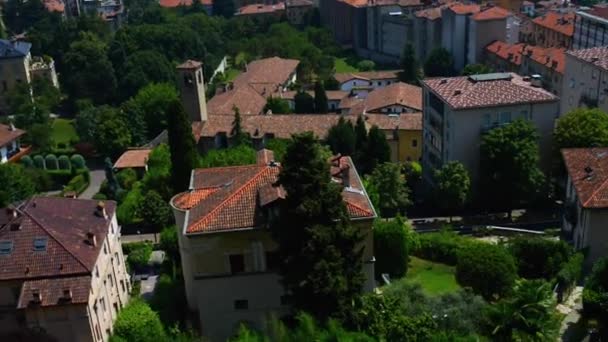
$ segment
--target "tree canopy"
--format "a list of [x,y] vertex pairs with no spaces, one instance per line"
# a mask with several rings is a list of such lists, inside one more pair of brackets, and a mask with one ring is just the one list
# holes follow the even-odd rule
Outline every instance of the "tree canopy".
[[362,237],[358,228],[351,225],[349,217],[342,199],[341,186],[331,181],[329,164],[321,151],[321,146],[310,132],[293,136],[284,158],[277,184],[283,187],[287,194],[286,199],[281,203],[279,220],[271,225],[273,233],[279,245],[279,254],[281,262],[279,273],[290,303],[295,310],[303,310],[322,320],[331,317],[345,317],[353,300],[359,293],[363,284],[361,243]]
[[467,76],[469,75],[473,75],[491,73],[495,71],[490,67],[485,64],[469,64],[464,67],[464,68],[461,73],[461,75]]
[[557,121],[554,137],[557,150],[564,148],[587,147],[593,147],[608,146],[608,114],[597,108],[578,108],[560,117]]
[[452,212],[462,208],[468,200],[470,193],[470,180],[468,172],[464,166],[459,162],[453,161],[443,165],[441,169],[435,171],[435,180],[437,193],[436,198],[441,207]]
[[356,147],[356,138],[354,128],[351,122],[346,120],[341,116],[337,124],[330,128],[327,135],[326,142],[334,154],[339,154],[347,156],[354,156]]
[[306,92],[302,91],[298,91],[294,98],[295,108],[294,112],[298,114],[305,114],[314,112],[315,100],[311,95]]
[[157,313],[152,310],[144,301],[137,299],[132,299],[120,312],[114,324],[114,329],[113,336],[125,341],[142,342],[164,341],[165,335],[162,324]]
[[440,47],[431,51],[424,65],[424,72],[426,77],[453,76],[453,58],[450,52],[444,48]]
[[36,185],[25,171],[22,165],[11,163],[6,163],[4,164],[0,164],[0,207],[4,207],[11,203],[22,200],[25,200],[35,193],[36,189]]
[[405,208],[411,204],[409,197],[409,189],[406,183],[405,178],[401,173],[401,166],[396,163],[390,163],[386,162],[377,166],[367,178],[366,187],[370,197],[375,199],[374,206],[379,212],[379,215],[386,218],[391,218],[398,214],[405,214]]
[[421,75],[420,66],[418,61],[415,56],[415,51],[413,45],[409,43],[404,46],[403,52],[401,58],[401,65],[402,71],[399,75],[400,81],[411,84],[417,85],[420,79]]
[[173,187],[173,191],[176,193],[184,191],[188,189],[192,170],[197,166],[198,157],[190,123],[180,101],[176,100],[169,105],[168,116],[168,138],[170,150],[172,170],[171,173]]
[[328,100],[324,87],[323,83],[319,81],[315,82],[314,94],[315,94],[314,98],[314,102],[315,112],[318,113],[323,114],[328,112]]
[[289,107],[289,103],[285,100],[281,98],[277,97],[269,97],[266,104],[264,108],[264,112],[266,112],[270,111],[274,114],[287,114],[291,113],[291,108]]

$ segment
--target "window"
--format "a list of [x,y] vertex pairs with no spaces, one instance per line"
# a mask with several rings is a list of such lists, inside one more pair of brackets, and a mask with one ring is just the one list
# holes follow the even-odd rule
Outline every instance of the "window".
[[504,112],[500,114],[500,122],[501,124],[505,124],[511,122],[511,113],[509,112]]
[[569,82],[569,84],[570,88],[574,88],[576,84],[576,82],[574,78],[571,78]]
[[117,252],[114,253],[116,261],[117,259],[117,264],[120,265],[120,260],[119,256]]
[[122,291],[125,292],[126,288],[125,287],[124,280],[120,280],[120,283]]
[[111,274],[109,274],[108,277],[109,282],[111,287],[113,287],[114,283],[113,285],[113,279]]
[[491,121],[490,114],[485,113],[483,117],[483,126],[486,128],[490,127],[491,123]]
[[12,251],[13,247],[13,243],[14,242],[5,240],[6,241],[0,241],[0,255],[10,255]]
[[103,246],[104,254],[108,254],[106,243],[104,242]]
[[33,245],[34,251],[39,252],[41,252],[46,251],[47,243],[47,239],[46,237],[42,237],[40,238],[35,238],[33,242]]
[[241,273],[245,271],[245,267],[244,256],[243,254],[234,254],[229,256],[230,266],[230,272],[233,274],[237,273]]
[[96,277],[99,277],[99,271],[97,266],[96,265],[95,270]]
[[413,139],[412,142],[412,147],[417,147],[418,144],[417,139]]
[[266,256],[266,269],[271,271],[276,270],[279,268],[280,263],[280,259],[278,254],[279,253],[275,251],[265,252]]
[[100,301],[100,305],[102,306],[103,312],[106,312],[105,298],[101,298]]
[[197,76],[198,80],[198,83],[202,83],[202,71],[199,71],[197,74],[198,78]]
[[520,118],[523,119],[528,119],[528,111],[526,110],[522,110],[520,113]]
[[237,310],[247,310],[248,308],[248,300],[240,299],[234,301],[234,309]]

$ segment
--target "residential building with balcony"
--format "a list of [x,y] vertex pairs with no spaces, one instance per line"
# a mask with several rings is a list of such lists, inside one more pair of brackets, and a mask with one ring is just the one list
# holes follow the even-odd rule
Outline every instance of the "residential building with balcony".
[[15,161],[30,151],[30,148],[23,148],[20,143],[20,138],[27,133],[23,130],[18,129],[12,124],[6,125],[0,124],[0,164],[5,163],[11,161]]
[[120,231],[115,214],[116,202],[72,199],[55,197],[34,197],[17,207],[4,208],[0,213],[0,339],[8,342],[7,336],[18,336],[28,329],[40,331],[59,341],[88,342],[109,341],[117,315],[128,302],[131,285],[126,269],[120,241]]
[[[193,170],[189,190],[173,197],[170,203],[175,216],[178,232],[178,240],[185,285],[188,308],[198,314],[203,335],[214,341],[227,340],[243,322],[255,328],[261,328],[270,315],[288,313],[288,308],[284,300],[284,290],[278,274],[277,244],[272,237],[268,226],[278,215],[278,205],[287,195],[283,188],[275,186],[281,167],[274,159],[271,151],[259,150],[257,164],[241,166],[200,169]],[[364,236],[363,269],[366,281],[362,290],[368,293],[375,288],[372,224],[376,214],[350,157],[337,156],[330,159],[332,180],[343,186],[343,196],[352,224],[360,228]]]
[[539,46],[546,47],[571,48],[574,34],[574,28],[575,14],[571,12],[564,13],[555,11],[550,11],[545,14],[536,18],[533,20],[534,32],[534,43]]
[[588,10],[580,10],[576,12],[575,24],[572,49],[583,49],[595,47],[599,47],[608,45],[608,6],[604,5],[597,5]]
[[608,111],[608,47],[596,47],[592,48],[567,51],[565,54],[565,72],[562,87],[561,112],[566,113],[574,109],[582,106],[593,107],[598,107],[604,111]]
[[574,247],[579,250],[587,249],[585,265],[590,266],[599,258],[608,256],[608,232],[605,228],[608,221],[608,148],[574,148],[562,150],[562,155],[568,174],[566,185],[566,196],[562,229],[564,236],[573,243]]
[[423,145],[422,158],[424,179],[432,186],[434,182],[433,177],[434,170],[441,168],[446,163],[452,161],[460,161],[470,173],[473,189],[477,188],[480,176],[479,165],[479,148],[483,134],[492,128],[507,124],[519,118],[532,121],[540,136],[539,144],[540,150],[540,166],[547,171],[551,164],[551,146],[554,121],[559,113],[559,98],[546,90],[535,86],[525,79],[515,73],[496,73],[490,74],[443,78],[432,78],[423,80]]

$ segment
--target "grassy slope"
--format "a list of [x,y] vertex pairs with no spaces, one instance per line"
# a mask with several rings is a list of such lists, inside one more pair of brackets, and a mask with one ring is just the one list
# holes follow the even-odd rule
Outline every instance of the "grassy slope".
[[426,293],[430,295],[440,295],[446,293],[457,291],[460,287],[455,278],[455,268],[444,264],[436,263],[414,257],[410,257],[410,262],[406,278],[413,282],[421,285]]
[[73,125],[73,120],[64,119],[58,118],[53,121],[52,128],[52,138],[55,144],[62,143],[69,145],[71,140],[78,140],[78,136]]

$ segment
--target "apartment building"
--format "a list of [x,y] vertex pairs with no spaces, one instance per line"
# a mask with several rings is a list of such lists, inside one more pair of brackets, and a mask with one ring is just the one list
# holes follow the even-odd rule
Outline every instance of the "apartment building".
[[414,25],[414,39],[412,43],[415,51],[417,60],[424,63],[431,51],[442,46],[442,10],[448,6],[446,5],[436,7],[422,10],[415,12]]
[[576,16],[574,26],[573,49],[583,49],[608,45],[608,7],[605,5],[597,5],[588,10],[582,10],[576,11]]
[[0,39],[0,113],[7,112],[8,106],[6,96],[21,83],[25,83],[29,84],[34,77],[43,77],[48,79],[54,86],[58,87],[58,83],[53,60],[49,57],[42,58],[38,57],[32,58],[30,51],[31,47],[31,43],[14,40],[6,40]]
[[562,223],[562,230],[564,234],[574,245],[577,250],[588,249],[585,265],[590,266],[599,258],[608,256],[608,232],[605,228],[608,221],[608,148],[603,148],[574,148],[562,150],[562,155],[568,174],[566,185],[566,197],[564,215]]
[[546,90],[535,86],[527,79],[513,73],[495,73],[490,74],[444,78],[423,79],[423,153],[422,158],[424,179],[433,185],[433,172],[449,161],[459,161],[469,170],[473,188],[479,185],[479,148],[482,135],[492,128],[507,124],[519,118],[530,120],[538,130],[541,161],[541,166],[545,171],[550,168],[552,134],[555,120],[559,113],[559,98]]
[[544,47],[571,48],[574,34],[574,24],[575,14],[571,12],[562,13],[554,11],[550,11],[545,14],[536,18],[533,20],[535,44]]
[[[241,323],[260,329],[271,314],[280,314],[289,312],[283,297],[284,293],[277,270],[279,263],[276,252],[277,244],[273,239],[269,230],[269,224],[277,214],[278,203],[286,197],[285,190],[275,185],[281,166],[275,162],[271,151],[260,149],[256,165],[200,169],[193,170],[189,190],[173,197],[171,203],[177,224],[179,246],[189,309],[198,313],[203,334],[212,340],[223,341],[234,333]],[[376,214],[350,157],[337,156],[330,159],[332,180],[343,186],[343,198],[353,224],[360,228],[364,236],[363,270],[366,280],[363,291],[368,292],[375,289],[372,224]]]
[[373,90],[388,86],[397,82],[399,78],[398,79],[399,70],[390,70],[386,71],[374,71],[366,72],[344,73],[336,73],[334,76],[340,85],[340,91],[348,92],[357,97],[364,98]]
[[309,0],[286,0],[285,5],[287,20],[293,25],[299,26],[300,25],[306,24],[306,19],[310,17],[315,7],[313,1]]
[[605,111],[608,111],[608,47],[595,47],[593,48],[567,51],[565,54],[565,69],[564,80],[562,86],[561,112],[566,113],[574,109],[582,106],[593,107],[598,107]]
[[111,201],[82,200],[53,197],[33,197],[21,206],[3,209],[0,215],[0,337],[20,335],[26,328],[41,331],[59,341],[108,341],[112,332],[113,324],[119,312],[129,301],[130,281],[125,266],[120,240],[120,231],[115,214],[116,204]]

